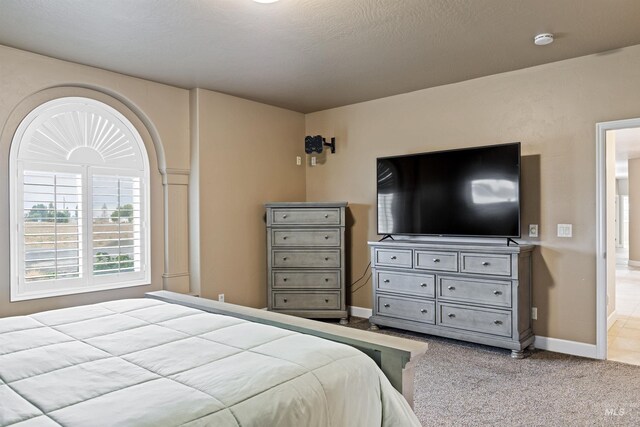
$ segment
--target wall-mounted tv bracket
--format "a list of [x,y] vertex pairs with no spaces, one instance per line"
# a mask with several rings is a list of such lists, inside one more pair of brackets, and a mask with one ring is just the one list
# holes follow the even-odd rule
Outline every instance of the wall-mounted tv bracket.
[[331,153],[335,153],[336,145],[335,137],[332,137],[330,143],[327,143],[325,138],[320,135],[314,136],[305,136],[305,151],[307,154],[311,154],[315,152],[319,154],[322,153],[324,145],[331,148]]

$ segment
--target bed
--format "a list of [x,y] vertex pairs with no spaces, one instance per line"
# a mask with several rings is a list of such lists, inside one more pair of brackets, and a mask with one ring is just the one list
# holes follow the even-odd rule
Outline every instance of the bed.
[[[269,318],[273,313],[264,313],[266,321],[249,321],[248,317],[261,317],[260,310],[233,307],[196,298],[159,291],[148,298],[115,301],[0,319],[0,425],[21,427],[44,426],[334,426],[420,426],[407,402],[378,367],[374,356],[382,353],[374,348],[389,345],[355,343],[355,347],[363,346],[368,355],[351,346],[313,336],[337,333],[329,328],[312,335],[295,331],[302,326],[294,321],[291,327],[277,327],[267,323],[287,322],[289,316]],[[403,363],[388,361],[387,369],[399,369]],[[216,310],[240,311],[234,315],[216,314]],[[347,333],[347,340],[357,340]]]

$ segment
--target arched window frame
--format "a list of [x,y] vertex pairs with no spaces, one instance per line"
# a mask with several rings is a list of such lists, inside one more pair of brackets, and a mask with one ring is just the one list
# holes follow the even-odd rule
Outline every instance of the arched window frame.
[[[10,190],[11,300],[16,301],[144,285],[150,284],[150,191],[149,160],[143,140],[136,128],[123,114],[105,103],[93,99],[80,97],[63,97],[46,102],[35,108],[22,120],[13,137],[10,154]],[[53,237],[55,273],[53,278],[27,279],[25,223],[33,224],[28,219],[27,208],[25,184],[25,174],[43,174],[64,183],[73,182],[79,184],[69,197],[78,197],[81,202],[77,208],[75,223],[66,227],[77,228],[77,251],[81,254],[75,267],[77,272],[59,274],[58,258],[59,234],[58,210],[57,187],[53,184],[54,202]],[[96,255],[100,248],[100,219],[96,220],[96,205],[101,196],[104,201],[106,191],[110,191],[117,191],[117,215],[114,220],[111,216],[106,217],[106,223],[112,226],[117,225],[118,255]],[[132,215],[121,218],[121,204],[130,199],[133,206]],[[58,127],[65,132],[51,131],[51,125],[57,116],[67,120]],[[126,263],[120,255],[131,249],[131,257]],[[125,248],[123,242],[134,242]],[[113,240],[113,231],[106,236]],[[55,138],[63,133],[68,137]],[[29,188],[39,187],[26,183]],[[69,181],[69,174],[76,176]]]

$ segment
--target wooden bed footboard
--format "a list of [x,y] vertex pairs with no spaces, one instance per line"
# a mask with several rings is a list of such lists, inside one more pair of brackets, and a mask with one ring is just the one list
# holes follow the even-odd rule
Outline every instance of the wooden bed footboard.
[[170,303],[178,304],[208,312],[236,317],[241,319],[273,326],[319,337],[349,345],[362,351],[374,360],[392,384],[405,398],[413,408],[414,376],[414,365],[425,352],[427,348],[426,343],[371,332],[263,310],[210,300],[202,298],[166,291],[146,292],[146,297]]

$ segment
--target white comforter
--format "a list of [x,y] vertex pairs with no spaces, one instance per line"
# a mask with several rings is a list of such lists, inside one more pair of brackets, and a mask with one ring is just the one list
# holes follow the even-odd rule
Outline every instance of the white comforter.
[[138,299],[117,301],[39,313],[35,315],[0,319],[0,425],[21,427],[42,426],[277,426],[281,427],[330,426],[420,426],[419,422],[403,398],[391,385],[371,359],[356,349],[315,337],[154,300]]

